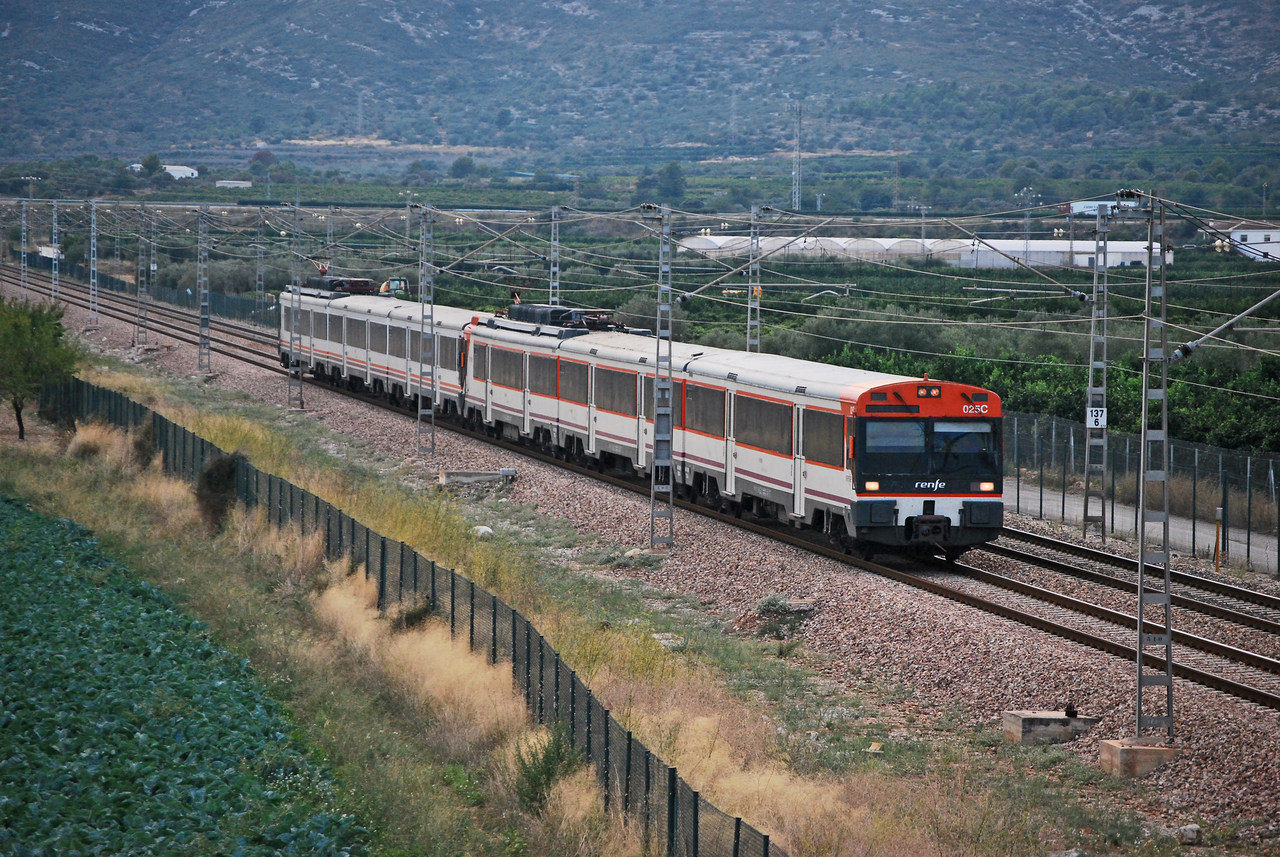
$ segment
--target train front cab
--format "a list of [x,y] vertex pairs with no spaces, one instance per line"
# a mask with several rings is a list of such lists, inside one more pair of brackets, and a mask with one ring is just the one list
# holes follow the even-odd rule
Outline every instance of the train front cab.
[[968,548],[997,538],[1003,523],[1002,480],[1002,416],[999,396],[979,387],[928,380],[899,382],[860,392],[854,403],[850,441],[854,494],[846,524],[855,541],[890,548],[942,553],[953,558]]

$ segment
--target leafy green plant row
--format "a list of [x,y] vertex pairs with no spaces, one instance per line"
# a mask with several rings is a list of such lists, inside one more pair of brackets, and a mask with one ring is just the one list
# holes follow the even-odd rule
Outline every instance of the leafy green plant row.
[[342,855],[364,853],[365,833],[354,816],[343,811],[329,774],[291,737],[292,726],[244,661],[213,644],[200,624],[178,612],[164,594],[104,557],[91,533],[70,522],[41,516],[17,500],[0,496],[0,657],[5,675],[0,711],[0,850],[7,855],[132,854]]

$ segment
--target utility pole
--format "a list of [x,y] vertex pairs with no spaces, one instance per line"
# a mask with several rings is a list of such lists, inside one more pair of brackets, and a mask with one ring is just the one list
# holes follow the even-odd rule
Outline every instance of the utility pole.
[[802,102],[798,100],[795,104],[795,145],[793,157],[793,177],[791,206],[793,211],[799,211],[801,207],[801,139],[802,117]]
[[210,298],[208,274],[208,261],[209,243],[208,232],[208,207],[204,204],[198,212],[197,290],[198,294],[200,327],[199,332],[198,371],[208,374],[211,370],[210,315]]
[[59,297],[60,275],[60,260],[61,254],[58,217],[58,204],[56,198],[52,203],[52,219],[51,240],[53,251],[51,274],[51,302],[57,304]]
[[1099,205],[1096,214],[1089,372],[1086,393],[1085,430],[1084,505],[1082,519],[1082,535],[1087,536],[1091,523],[1098,526],[1102,542],[1106,542],[1105,507],[1105,492],[1107,453],[1107,264],[1109,223],[1103,212],[1105,206]]
[[[419,287],[420,321],[418,347],[418,369],[419,389],[417,400],[418,453],[435,456],[435,413],[434,406],[437,393],[436,350],[434,344],[434,244],[433,239],[434,209],[429,206],[423,206],[420,230],[419,253]],[[465,340],[459,347],[466,347]]]
[[21,205],[21,240],[20,263],[20,294],[25,300],[27,291],[28,277],[28,259],[27,255],[28,237],[28,199],[23,199]]
[[299,326],[301,311],[301,222],[300,205],[295,203],[291,247],[292,296],[289,317],[289,334],[290,340],[288,366],[288,405],[290,409],[299,410],[305,409],[303,390],[301,342],[301,332]]
[[747,328],[746,339],[746,352],[760,352],[760,303],[762,288],[760,284],[760,231],[761,207],[753,204],[751,212],[750,239],[748,273]]
[[[149,343],[149,329],[148,310],[149,300],[146,258],[147,241],[145,234],[147,212],[144,204],[140,207],[139,216],[136,279],[136,309],[134,346],[142,346]],[[151,241],[154,254],[154,234]]]
[[256,256],[255,279],[255,307],[258,324],[264,324],[265,306],[263,228],[264,215],[260,207],[257,228],[257,239],[255,244]]
[[97,322],[99,313],[98,289],[99,285],[98,278],[98,242],[97,209],[96,202],[91,200],[90,205],[91,216],[90,221],[90,296],[89,317],[90,323]]
[[656,350],[653,404],[654,445],[651,466],[651,550],[661,545],[671,549],[674,545],[674,469],[672,456],[673,440],[672,289],[672,273],[671,269],[672,241],[669,205],[663,204],[659,214],[660,230],[657,307],[655,328]]
[[560,236],[559,229],[560,205],[553,205],[551,211],[551,249],[549,255],[549,304],[554,306],[560,304]]
[[[1169,490],[1168,475],[1170,464],[1167,386],[1169,364],[1164,241],[1165,209],[1161,202],[1158,218],[1153,197],[1146,196],[1145,212],[1148,228],[1147,285],[1143,311],[1144,329],[1142,384],[1143,388],[1140,457],[1138,552],[1137,671],[1136,734],[1140,739],[1144,729],[1165,727],[1169,740],[1174,738],[1171,582],[1169,531]],[[1144,703],[1147,689],[1163,688],[1164,695],[1163,714],[1147,714]],[[1163,579],[1155,582],[1159,589],[1147,590],[1148,566],[1160,570]],[[1163,649],[1163,666],[1151,663],[1146,656],[1149,648]]]

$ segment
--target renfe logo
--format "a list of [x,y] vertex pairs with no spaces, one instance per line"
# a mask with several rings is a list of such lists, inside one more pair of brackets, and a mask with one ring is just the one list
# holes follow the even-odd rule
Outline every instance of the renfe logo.
[[914,486],[918,489],[927,489],[936,491],[944,489],[947,483],[941,480],[934,479],[936,480],[926,482],[924,481],[916,482]]

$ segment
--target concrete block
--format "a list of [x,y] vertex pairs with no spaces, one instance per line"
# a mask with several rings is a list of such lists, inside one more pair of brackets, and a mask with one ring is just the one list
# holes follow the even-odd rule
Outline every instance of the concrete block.
[[1121,776],[1132,777],[1143,776],[1177,757],[1180,752],[1178,748],[1169,746],[1142,744],[1135,738],[1108,740],[1100,741],[1100,766],[1104,773]]
[[473,484],[498,481],[510,483],[516,478],[516,470],[512,468],[504,468],[498,471],[440,471],[438,481],[440,485],[444,486]]
[[1028,745],[1069,742],[1086,733],[1098,723],[1100,718],[1079,716],[1069,717],[1062,711],[1011,710],[1003,712],[1003,732],[1005,740],[1011,743]]

